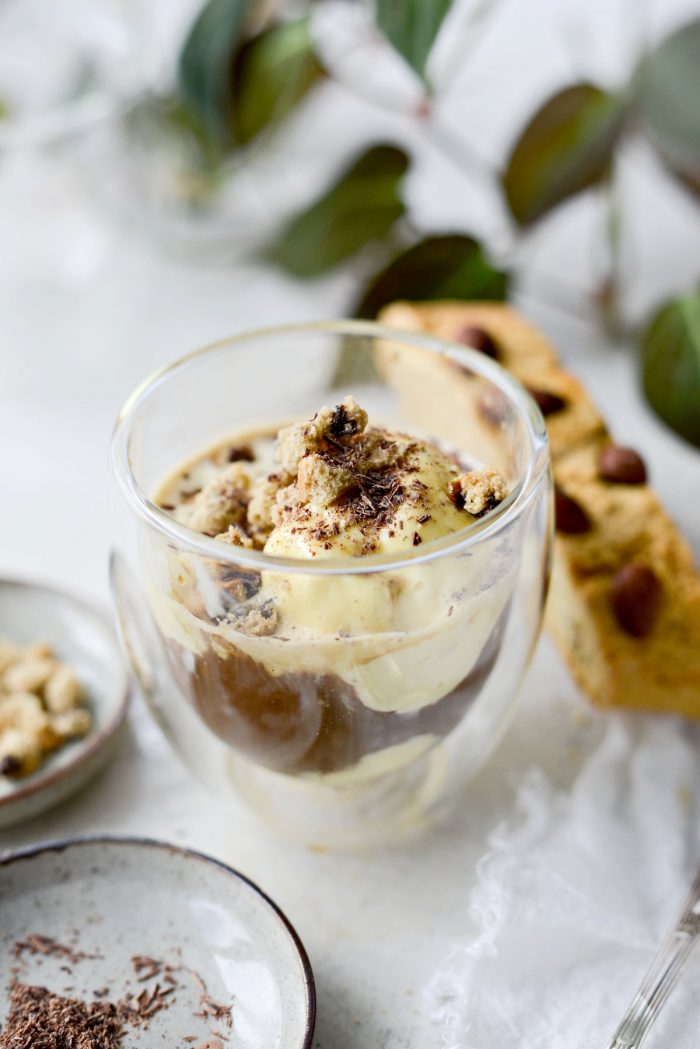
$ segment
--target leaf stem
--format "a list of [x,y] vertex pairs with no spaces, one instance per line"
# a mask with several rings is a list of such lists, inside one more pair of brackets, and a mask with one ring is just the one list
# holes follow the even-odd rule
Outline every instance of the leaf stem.
[[604,202],[604,229],[607,259],[607,271],[599,297],[599,303],[602,319],[607,333],[613,338],[621,334],[624,327],[621,311],[621,295],[623,291],[622,238],[622,223],[621,204],[618,190],[620,185],[614,160],[603,186]]

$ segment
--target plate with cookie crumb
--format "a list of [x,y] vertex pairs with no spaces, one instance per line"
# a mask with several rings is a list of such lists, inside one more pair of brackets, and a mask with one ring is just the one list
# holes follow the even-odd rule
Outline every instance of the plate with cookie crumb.
[[281,911],[249,880],[224,864],[192,851],[149,840],[104,837],[45,843],[0,858],[0,1049],[41,1046],[45,1049],[133,1049],[166,1046],[170,1049],[311,1049],[315,1020],[315,988],[309,961],[297,934]]
[[129,695],[128,679],[118,644],[107,618],[84,601],[49,586],[11,580],[0,580],[0,828],[30,819],[83,788],[107,761],[113,750],[127,710]]

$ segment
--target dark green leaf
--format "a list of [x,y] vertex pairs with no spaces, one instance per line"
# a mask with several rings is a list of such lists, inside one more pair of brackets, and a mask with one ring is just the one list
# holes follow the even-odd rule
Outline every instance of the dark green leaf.
[[445,299],[466,300],[502,300],[506,295],[508,280],[507,274],[492,267],[487,260],[480,245],[471,237],[455,234],[428,237],[401,254],[373,278],[356,308],[354,315],[365,318],[374,318],[384,306],[398,299],[425,301]]
[[650,136],[668,167],[696,192],[700,194],[700,18],[680,28],[661,43],[642,67],[639,77],[640,110]]
[[514,146],[503,179],[504,190],[511,212],[519,225],[525,226],[538,219],[564,200],[603,180],[608,173],[615,145],[622,128],[624,107],[620,100],[591,84],[581,83],[568,88],[550,98],[534,116]]
[[231,145],[230,117],[231,71],[233,56],[240,42],[253,0],[208,0],[192,27],[179,57],[178,84],[180,97],[191,118],[197,122],[211,149],[223,151]]
[[408,167],[408,157],[401,149],[381,144],[370,149],[351,165],[325,194],[292,221],[268,251],[268,258],[295,276],[302,278],[314,277],[348,259],[369,243],[383,239],[402,215],[404,208],[400,195],[401,180]]
[[424,77],[426,64],[435,39],[446,16],[452,5],[453,0],[377,0],[377,23],[380,29],[392,44],[419,76]]
[[659,416],[676,432],[700,448],[700,292],[675,300],[663,307],[652,320],[643,337],[642,346],[643,382],[646,397]]
[[242,44],[235,58],[233,74],[232,113],[233,134],[237,142],[247,144],[266,127],[281,122],[323,75],[323,71],[313,51],[308,16],[293,21],[282,23],[264,31]]

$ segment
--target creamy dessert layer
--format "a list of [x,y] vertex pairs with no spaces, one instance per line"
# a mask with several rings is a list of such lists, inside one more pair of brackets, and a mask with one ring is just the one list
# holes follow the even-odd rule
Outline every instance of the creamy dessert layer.
[[363,562],[377,554],[406,555],[400,569],[332,574],[271,567],[258,571],[232,563],[198,560],[174,551],[168,554],[167,577],[153,588],[152,603],[179,681],[208,724],[221,737],[273,767],[289,771],[333,773],[354,768],[364,776],[370,754],[378,766],[380,752],[414,740],[426,747],[456,725],[496,659],[509,590],[507,549],[494,559],[486,546],[476,553],[425,560],[418,556],[424,543],[454,534],[495,508],[508,494],[503,479],[492,470],[474,470],[430,441],[369,425],[366,412],[350,396],[334,408],[323,408],[307,422],[226,442],[188,461],[155,494],[160,506],[182,524],[232,547],[261,550],[270,555],[305,562],[331,562],[341,556]]

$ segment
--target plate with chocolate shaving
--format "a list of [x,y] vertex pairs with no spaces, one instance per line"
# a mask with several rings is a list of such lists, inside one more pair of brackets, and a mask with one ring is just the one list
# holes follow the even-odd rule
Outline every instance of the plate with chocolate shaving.
[[176,1049],[310,1049],[315,1023],[315,988],[309,961],[296,932],[276,905],[241,874],[215,860],[189,850],[144,839],[88,838],[43,844],[0,857],[0,1049],[65,1049],[133,1049],[162,1046]]

